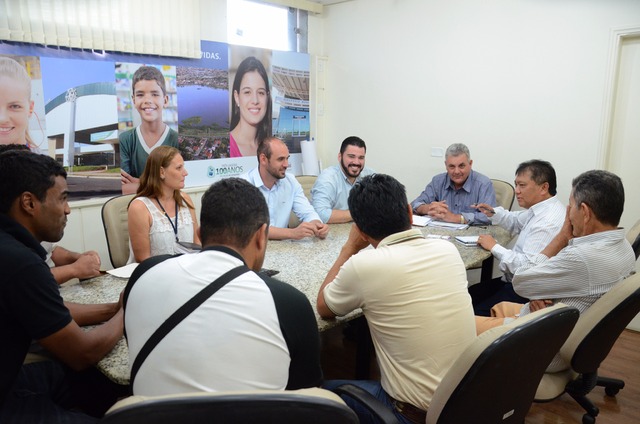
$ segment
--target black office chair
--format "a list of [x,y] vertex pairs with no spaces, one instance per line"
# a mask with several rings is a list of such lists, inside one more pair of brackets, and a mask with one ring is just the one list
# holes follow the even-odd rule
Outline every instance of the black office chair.
[[[479,335],[459,357],[446,374],[433,395],[427,415],[426,423],[453,423],[496,424],[522,423],[531,406],[537,386],[544,372],[570,333],[579,317],[578,309],[559,304],[514,320],[509,324],[491,329]],[[374,397],[352,385],[344,385],[336,389],[337,393],[357,399],[384,423],[394,423],[396,418],[389,420],[376,414],[381,405]]]
[[252,391],[244,392],[192,393],[154,397],[134,396],[124,399],[112,407],[100,422],[104,424],[163,424],[186,423],[194,424],[237,423],[285,423],[323,424],[327,423],[344,424],[358,424],[357,415],[336,395],[326,390],[315,388],[292,391]]
[[636,259],[637,260],[640,255],[640,233],[636,238],[634,242],[632,243],[632,247],[634,251]]
[[582,314],[570,336],[560,351],[562,358],[570,365],[568,369],[552,373],[545,373],[536,392],[535,402],[551,401],[566,392],[582,406],[586,412],[582,419],[585,424],[595,423],[599,410],[586,396],[597,386],[604,386],[606,395],[615,396],[624,386],[625,381],[597,376],[600,363],[605,359],[621,333],[632,319],[640,312],[640,274],[634,274],[621,282],[598,300]]
[[640,255],[640,220],[639,220],[627,231],[626,236],[627,241],[631,244],[635,254],[637,260]]

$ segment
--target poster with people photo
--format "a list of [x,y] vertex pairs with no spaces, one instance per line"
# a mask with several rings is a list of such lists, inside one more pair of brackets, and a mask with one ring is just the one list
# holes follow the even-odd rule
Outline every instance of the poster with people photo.
[[[30,146],[32,150],[54,157],[68,168],[71,199],[114,195],[120,192],[121,134],[141,126],[142,117],[135,105],[132,83],[133,74],[142,66],[155,67],[163,74],[165,90],[161,113],[163,123],[178,135],[178,146],[189,172],[186,182],[187,186],[207,185],[217,179],[243,174],[256,166],[255,151],[260,140],[272,134],[285,140],[292,156],[292,167],[295,171],[300,149],[300,140],[310,139],[309,108],[309,55],[230,45],[209,41],[201,41],[201,59],[190,59],[56,48],[22,43],[0,43],[0,57],[13,58],[31,79],[30,87],[23,85],[22,100],[27,108],[17,132],[25,131],[15,139]],[[11,132],[3,129],[0,133],[0,143],[7,143]],[[5,76],[0,81],[16,89],[20,88]],[[0,83],[0,100],[5,101],[7,94]]]

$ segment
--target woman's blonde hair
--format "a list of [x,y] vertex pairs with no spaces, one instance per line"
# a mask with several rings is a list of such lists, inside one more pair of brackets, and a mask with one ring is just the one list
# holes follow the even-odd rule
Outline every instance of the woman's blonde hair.
[[[150,153],[145,165],[144,170],[140,178],[140,183],[135,197],[159,198],[162,194],[162,189],[161,168],[167,168],[173,159],[180,152],[176,148],[169,146],[159,146]],[[175,189],[173,195],[176,204],[182,206],[186,206],[191,209],[195,209],[193,205],[188,202],[183,198],[179,189]]]
[[[31,101],[31,79],[24,65],[9,57],[5,56],[0,56],[0,76],[6,76],[15,80],[22,84],[27,88],[29,101]],[[27,128],[25,131],[25,138],[28,146],[31,148],[37,147],[30,136]]]

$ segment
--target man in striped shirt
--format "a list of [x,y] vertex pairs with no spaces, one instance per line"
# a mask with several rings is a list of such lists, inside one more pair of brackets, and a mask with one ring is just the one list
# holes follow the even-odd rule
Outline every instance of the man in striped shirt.
[[499,268],[504,274],[503,276],[471,286],[469,290],[473,302],[475,315],[482,316],[490,316],[491,307],[502,301],[525,303],[529,300],[514,292],[512,284],[513,275],[518,268],[531,262],[531,258],[540,253],[558,233],[562,227],[566,212],[565,208],[556,195],[556,176],[554,168],[549,162],[538,160],[530,160],[519,165],[515,174],[515,193],[519,206],[526,210],[512,212],[499,207],[494,208],[486,204],[477,204],[477,208],[482,211],[490,218],[493,225],[498,225],[506,229],[513,235],[518,235],[518,239],[512,249],[501,246],[490,234],[480,235],[478,241],[479,245],[493,254],[499,261]]
[[513,279],[513,286],[517,294],[532,300],[524,304],[502,302],[492,308],[492,317],[476,317],[476,325],[478,333],[510,321],[518,317],[559,302],[572,306],[583,312],[612,287],[631,274],[635,267],[635,256],[630,244],[625,238],[624,231],[618,227],[624,204],[624,189],[619,177],[607,171],[596,170],[583,173],[574,179],[564,224],[561,230],[541,253],[532,257],[530,262],[517,269]]

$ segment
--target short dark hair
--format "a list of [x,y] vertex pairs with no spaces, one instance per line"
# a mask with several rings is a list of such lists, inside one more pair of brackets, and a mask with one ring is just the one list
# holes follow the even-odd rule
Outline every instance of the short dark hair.
[[271,145],[274,141],[278,141],[283,143],[286,145],[282,139],[272,136],[266,138],[261,142],[258,145],[256,153],[259,162],[260,154],[264,154],[268,160],[271,158],[272,150]]
[[550,162],[541,160],[534,159],[529,161],[523,162],[519,165],[515,173],[516,176],[521,175],[528,170],[531,175],[531,179],[538,185],[543,185],[546,181],[549,185],[549,193],[553,196],[555,196],[557,192],[557,185],[556,174],[554,169]]
[[0,154],[7,151],[16,150],[30,151],[29,147],[25,144],[7,144],[1,145],[0,143]]
[[265,200],[260,190],[245,180],[236,177],[223,179],[211,185],[204,194],[201,201],[201,212],[200,216],[201,232],[201,238],[204,246],[215,244],[219,244],[244,248],[258,229],[264,224],[269,224],[269,211]]
[[363,178],[360,182],[356,183],[351,190],[348,199],[349,209],[354,222],[363,233],[376,240],[380,240],[392,234],[410,229],[411,225],[408,212],[408,204],[405,187],[393,177],[385,174],[374,174]]
[[67,174],[63,167],[53,159],[47,156],[23,150],[11,150],[0,153],[0,213],[7,214],[15,200],[24,192],[31,192],[39,201],[45,201],[48,190],[55,185],[55,177],[60,176],[66,178]]
[[602,170],[592,170],[583,173],[573,179],[572,183],[573,195],[573,199],[578,206],[583,203],[589,206],[598,220],[602,223],[617,227],[623,212],[625,198],[623,185],[621,179],[616,175],[610,172]]
[[164,76],[161,71],[157,68],[153,66],[142,66],[134,72],[132,83],[132,95],[135,95],[135,86],[138,82],[142,80],[151,81],[156,81],[162,90],[164,96],[166,93],[166,84]]
[[340,154],[343,154],[347,147],[350,145],[362,148],[364,148],[366,154],[366,145],[364,141],[360,138],[356,136],[350,136],[346,138],[345,138],[342,143],[340,149]]

